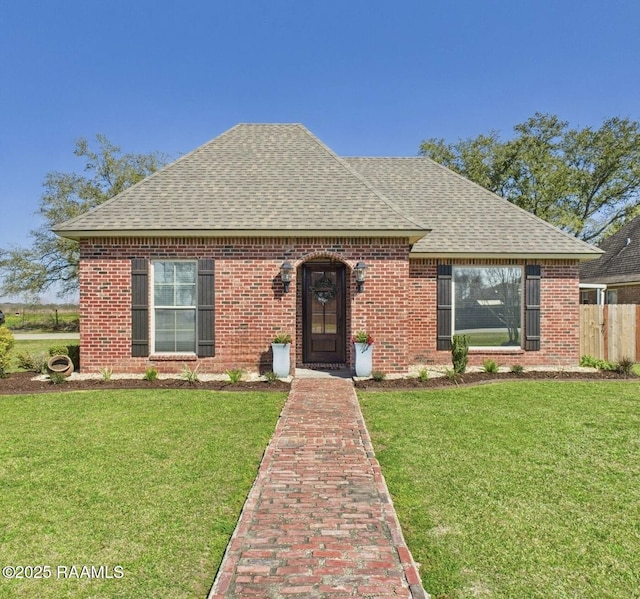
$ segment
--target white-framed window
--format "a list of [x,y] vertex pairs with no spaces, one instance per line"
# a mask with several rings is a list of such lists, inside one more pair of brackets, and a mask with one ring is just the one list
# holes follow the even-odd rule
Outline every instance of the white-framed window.
[[522,343],[523,301],[523,268],[516,266],[453,266],[453,287],[452,326],[453,334],[468,334],[470,347],[505,348],[520,348]]
[[589,298],[589,293],[590,292],[582,290],[584,291],[580,291],[580,303],[583,304],[588,304],[590,303]]
[[196,261],[178,261],[160,260],[153,262],[152,274],[153,304],[152,316],[153,322],[153,353],[196,353],[197,278],[198,269]]
[[618,290],[616,289],[606,290],[606,303],[609,304],[617,304],[618,302]]

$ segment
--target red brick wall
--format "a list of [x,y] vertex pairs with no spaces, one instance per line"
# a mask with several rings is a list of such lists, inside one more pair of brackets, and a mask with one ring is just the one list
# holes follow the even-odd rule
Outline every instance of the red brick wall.
[[[376,340],[373,357],[374,369],[389,373],[405,373],[411,364],[450,364],[450,352],[436,352],[436,259],[408,260],[409,245],[406,239],[345,238],[213,239],[201,238],[159,239],[87,239],[81,242],[80,299],[82,371],[94,373],[107,366],[117,372],[142,372],[151,365],[157,366],[159,372],[179,372],[186,362],[193,369],[198,363],[200,372],[223,372],[228,368],[270,369],[270,342],[277,332],[289,332],[293,335],[292,365],[302,365],[302,321],[300,271],[303,262],[320,258],[331,258],[347,264],[347,339],[357,330],[368,330]],[[215,357],[200,359],[177,356],[131,358],[131,316],[130,295],[132,258],[163,259],[190,259],[211,258],[215,259]],[[538,261],[542,266],[541,295],[541,350],[536,352],[494,350],[490,355],[501,364],[544,365],[574,365],[579,359],[578,265],[572,261]],[[279,276],[280,265],[286,258],[296,269],[289,294],[284,294]],[[361,259],[368,265],[364,293],[356,293],[352,268]],[[521,261],[455,260],[453,264],[525,264]],[[489,355],[472,352],[470,364],[479,364]],[[349,366],[353,365],[353,347],[347,343]]]
[[[142,372],[151,365],[157,366],[159,372],[179,372],[186,362],[193,369],[198,362],[200,372],[222,372],[230,368],[242,368],[254,371],[270,363],[270,343],[276,332],[290,332],[294,338],[292,364],[302,364],[301,328],[301,292],[296,293],[300,265],[311,259],[326,257],[342,261],[347,265],[348,340],[355,330],[368,329],[378,341],[375,347],[374,367],[385,372],[406,371],[408,352],[405,337],[408,302],[403,290],[408,280],[408,243],[406,239],[306,238],[207,239],[203,238],[159,239],[128,239],[111,238],[84,240],[80,243],[81,257],[80,280],[81,359],[83,372],[96,372],[106,366],[117,372]],[[164,259],[190,259],[211,258],[215,259],[215,357],[189,361],[184,356],[144,358],[131,358],[130,262],[132,258]],[[284,294],[279,276],[280,264],[287,258],[296,268],[290,294]],[[367,279],[364,293],[356,294],[352,268],[360,259],[367,263]],[[348,342],[350,365],[352,358],[352,347]]]
[[[490,358],[505,366],[519,364],[524,366],[545,365],[577,365],[579,361],[579,314],[578,267],[576,261],[550,260],[534,262],[541,265],[541,347],[539,351],[509,350],[498,349],[487,351],[470,350],[469,365],[481,365],[484,359]],[[436,351],[436,286],[437,264],[442,263],[457,265],[515,265],[524,266],[525,262],[521,260],[457,260],[418,259],[411,261],[409,282],[410,298],[409,321],[411,325],[408,334],[410,364],[451,364],[450,351]]]

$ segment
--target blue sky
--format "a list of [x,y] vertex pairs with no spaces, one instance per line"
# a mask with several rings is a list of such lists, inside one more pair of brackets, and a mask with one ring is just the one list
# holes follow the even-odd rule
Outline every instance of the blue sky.
[[640,120],[640,2],[634,0],[147,0],[0,0],[0,247],[29,244],[28,232],[40,224],[35,213],[47,171],[76,172],[84,165],[72,154],[75,139],[102,133],[127,152],[162,151],[175,159],[240,122],[301,122],[340,155],[415,155],[422,139],[439,136],[451,141],[498,129],[507,138],[513,127],[538,111],[553,113],[575,126],[599,126],[606,117],[619,116]]

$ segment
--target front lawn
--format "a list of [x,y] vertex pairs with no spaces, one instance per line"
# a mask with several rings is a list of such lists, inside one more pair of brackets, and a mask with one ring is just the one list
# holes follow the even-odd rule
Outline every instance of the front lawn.
[[526,382],[421,392],[359,393],[363,412],[410,549],[420,565],[424,587],[434,598],[605,598],[638,597],[640,586],[640,383],[582,383]]
[[[0,566],[50,566],[50,577],[36,580],[0,578],[0,597],[124,597],[201,598],[207,594],[286,397],[278,393],[228,393],[191,390],[105,391],[0,397]],[[82,566],[93,567],[102,578],[74,577],[72,566],[81,574]]]

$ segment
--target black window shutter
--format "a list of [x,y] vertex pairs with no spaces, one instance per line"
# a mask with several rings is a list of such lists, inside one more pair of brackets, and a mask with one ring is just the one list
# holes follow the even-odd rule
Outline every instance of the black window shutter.
[[525,265],[525,340],[524,349],[530,351],[536,351],[540,350],[540,292],[541,270],[540,265]]
[[451,350],[452,325],[452,265],[438,265],[437,276],[437,350]]
[[214,336],[214,260],[210,259],[200,259],[198,263],[198,312],[197,325],[198,329],[197,344],[197,353],[198,357],[211,357],[215,355]]
[[132,328],[131,337],[132,341],[131,350],[133,357],[144,357],[149,355],[149,328],[148,287],[148,263],[146,259],[134,258],[131,262],[131,314]]

